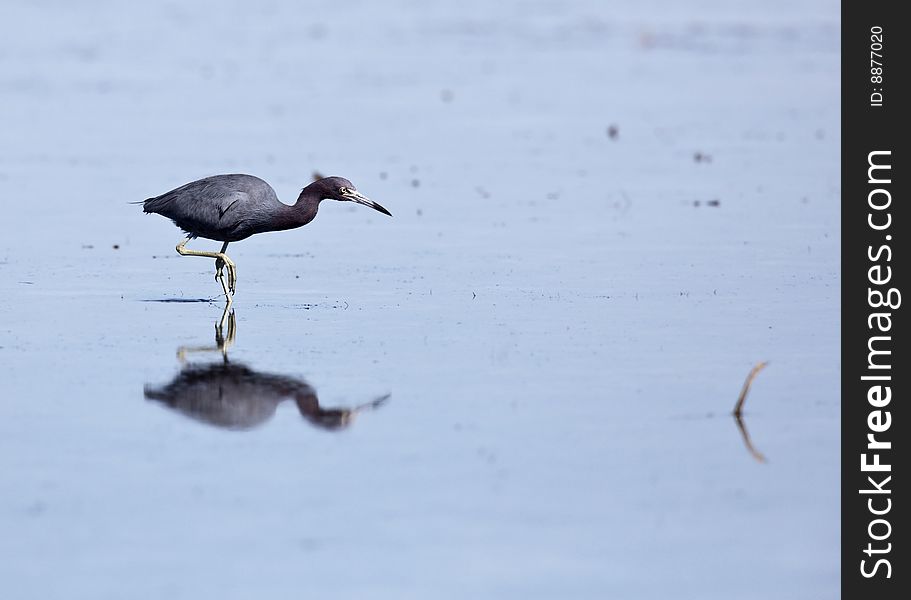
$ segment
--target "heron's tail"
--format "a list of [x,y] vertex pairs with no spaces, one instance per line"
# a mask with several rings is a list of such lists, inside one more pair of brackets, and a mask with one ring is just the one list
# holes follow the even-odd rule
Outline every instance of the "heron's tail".
[[150,213],[154,211],[150,207],[150,203],[157,198],[150,198],[145,200],[139,201],[134,201],[127,203],[133,205],[143,205],[143,209],[145,213]]

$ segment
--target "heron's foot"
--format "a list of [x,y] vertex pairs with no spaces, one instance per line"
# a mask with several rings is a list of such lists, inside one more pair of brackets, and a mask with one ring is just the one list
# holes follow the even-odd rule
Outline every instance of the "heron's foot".
[[226,265],[228,273],[228,286],[232,294],[236,291],[237,274],[236,265],[231,259],[226,257]]
[[229,258],[227,254],[222,254],[220,252],[215,260],[215,279],[221,279],[222,285],[224,287],[223,270],[228,270],[228,284],[227,289],[233,294],[235,289],[237,289],[237,265]]
[[216,280],[220,281],[225,288],[224,275],[223,271],[227,269],[227,278],[226,295],[230,290],[230,294],[234,293],[236,289],[236,282],[237,278],[236,265],[227,255],[220,254],[216,261]]

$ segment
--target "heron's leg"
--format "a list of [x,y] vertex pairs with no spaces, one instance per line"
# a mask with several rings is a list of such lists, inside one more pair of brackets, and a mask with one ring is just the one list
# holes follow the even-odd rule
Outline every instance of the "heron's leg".
[[[225,261],[221,258],[216,259],[216,281],[222,276],[223,268],[225,265]],[[228,242],[225,242],[222,247],[219,253],[224,254],[228,246]]]
[[190,240],[190,238],[185,238],[175,247],[178,253],[185,256],[199,256],[217,259],[221,258],[223,254],[216,252],[212,252],[193,250],[185,247]]
[[[193,250],[186,248],[186,244],[189,242],[190,238],[186,238],[179,243],[176,247],[177,252],[181,255],[186,256],[198,256],[216,259],[216,269],[217,267],[216,277],[219,278],[220,272],[219,263],[227,264],[229,272],[229,285],[225,284],[223,276],[220,279],[227,298],[230,304],[232,296],[235,278],[232,274],[232,271],[236,273],[236,268],[231,260],[222,252],[212,252]],[[227,246],[227,241],[223,246],[223,251]]]
[[226,251],[229,242],[225,242],[222,247],[220,253],[221,257],[216,262],[216,278],[220,277],[223,267],[227,266],[228,272],[228,286],[233,294],[234,290],[235,292],[237,275],[236,270],[236,264],[226,255]]
[[230,306],[233,299],[232,294],[229,289],[227,283],[226,285],[224,274],[219,271],[216,275],[216,281],[220,282],[227,300],[226,308]]

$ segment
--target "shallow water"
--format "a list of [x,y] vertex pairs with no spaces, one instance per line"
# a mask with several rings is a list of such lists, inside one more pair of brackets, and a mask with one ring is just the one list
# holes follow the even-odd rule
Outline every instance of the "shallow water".
[[[701,1],[693,4],[642,2],[623,8],[596,2],[462,2],[445,8],[404,1],[388,5],[322,3],[304,12],[292,2],[212,4],[14,3],[3,10],[17,26],[0,39],[0,125],[8,142],[0,147],[0,295],[0,594],[5,598],[300,598],[477,598],[806,598],[838,595],[839,371],[838,4],[819,1],[767,4]],[[250,172],[267,179],[288,203],[314,171],[345,176],[394,213],[393,219],[361,207],[328,203],[304,230],[257,236],[228,248],[240,271],[232,341],[216,296],[212,261],[176,256],[177,228],[128,204],[213,172]],[[729,414],[751,366],[771,361],[752,386],[744,418],[758,462]]]

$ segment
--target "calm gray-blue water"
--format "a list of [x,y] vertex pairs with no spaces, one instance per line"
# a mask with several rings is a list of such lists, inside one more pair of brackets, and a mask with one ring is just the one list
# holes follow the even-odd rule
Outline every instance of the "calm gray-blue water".
[[[414,2],[91,2],[4,2],[0,58],[0,451],[0,597],[12,599],[87,598],[803,598],[839,595],[839,4],[830,0],[657,2],[544,1],[430,3]],[[346,177],[396,215],[392,218],[353,204],[324,202],[316,221],[299,230],[257,236],[229,247],[239,275],[233,322],[224,324],[213,260],[176,255],[180,233],[169,221],[130,204],[210,174],[240,172],[262,176],[290,204],[315,171]],[[769,360],[749,391],[743,433],[730,414],[748,371]],[[190,247],[214,251],[219,244],[197,239]]]

